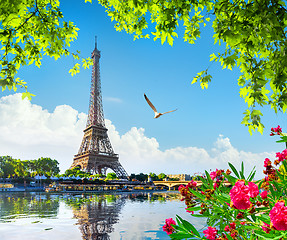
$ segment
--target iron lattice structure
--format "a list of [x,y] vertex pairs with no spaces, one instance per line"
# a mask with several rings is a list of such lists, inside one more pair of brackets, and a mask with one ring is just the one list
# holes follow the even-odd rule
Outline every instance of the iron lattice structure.
[[107,129],[105,126],[102,99],[101,89],[100,72],[99,60],[101,56],[100,52],[97,48],[97,42],[96,42],[94,51],[92,53],[93,65],[90,96],[89,110],[86,128],[84,131],[84,135],[77,155],[74,156],[73,162],[70,168],[73,168],[79,166],[82,171],[89,172],[95,174],[106,174],[106,170],[109,168],[113,170],[119,178],[125,179],[129,176],[120,163],[118,154],[115,154],[114,152],[107,133]]
[[87,205],[82,205],[80,209],[73,209],[74,214],[74,218],[78,219],[77,225],[79,225],[79,228],[82,234],[82,240],[109,240],[112,238],[108,235],[114,231],[113,225],[119,221],[119,215],[122,208],[125,204],[127,196],[122,196],[113,202],[108,204],[106,199],[100,197],[99,201],[86,204]]

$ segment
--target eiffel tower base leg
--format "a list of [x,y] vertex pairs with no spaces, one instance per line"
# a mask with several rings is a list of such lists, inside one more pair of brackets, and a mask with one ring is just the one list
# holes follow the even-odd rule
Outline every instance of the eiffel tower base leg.
[[110,169],[115,172],[118,178],[121,179],[128,179],[128,175],[118,160],[118,156],[116,155],[112,156],[96,154],[97,153],[87,153],[85,154],[79,154],[74,157],[74,160],[72,165],[71,165],[70,169],[78,166],[83,171],[88,172],[94,174],[106,175],[107,169]]

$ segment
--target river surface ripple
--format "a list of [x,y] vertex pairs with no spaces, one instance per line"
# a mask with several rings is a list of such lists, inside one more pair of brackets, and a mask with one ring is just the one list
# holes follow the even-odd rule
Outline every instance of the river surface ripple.
[[178,192],[155,192],[111,193],[104,194],[92,193],[88,194],[28,193],[0,193],[0,240],[83,240],[131,240],[170,239],[162,229],[166,218],[175,218],[177,214],[194,224],[197,229],[203,229],[205,222],[203,218],[196,218],[185,212],[185,207],[184,202],[180,201],[181,197]]

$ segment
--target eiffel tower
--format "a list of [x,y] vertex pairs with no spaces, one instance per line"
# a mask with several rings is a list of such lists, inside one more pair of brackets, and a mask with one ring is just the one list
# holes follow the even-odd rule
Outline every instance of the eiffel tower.
[[74,156],[73,162],[70,168],[79,167],[82,171],[89,172],[93,174],[106,174],[106,169],[112,169],[116,173],[117,177],[123,179],[127,179],[128,175],[120,163],[118,154],[115,154],[107,134],[107,129],[104,122],[104,116],[102,102],[101,88],[100,73],[99,58],[100,60],[100,52],[97,48],[97,40],[96,38],[95,48],[91,56],[93,60],[93,66],[91,84],[90,97],[89,110],[86,128],[84,131],[84,135],[77,155]]

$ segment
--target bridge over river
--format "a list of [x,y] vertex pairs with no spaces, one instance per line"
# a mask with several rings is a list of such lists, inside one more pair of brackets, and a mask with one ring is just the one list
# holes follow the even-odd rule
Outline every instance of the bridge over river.
[[[181,185],[186,185],[191,181],[153,181],[154,185],[157,186],[166,186],[170,189],[168,190],[175,190]],[[202,181],[195,181],[197,182],[197,186],[201,186],[202,185]],[[225,181],[224,184],[228,186],[231,184],[227,181]]]

